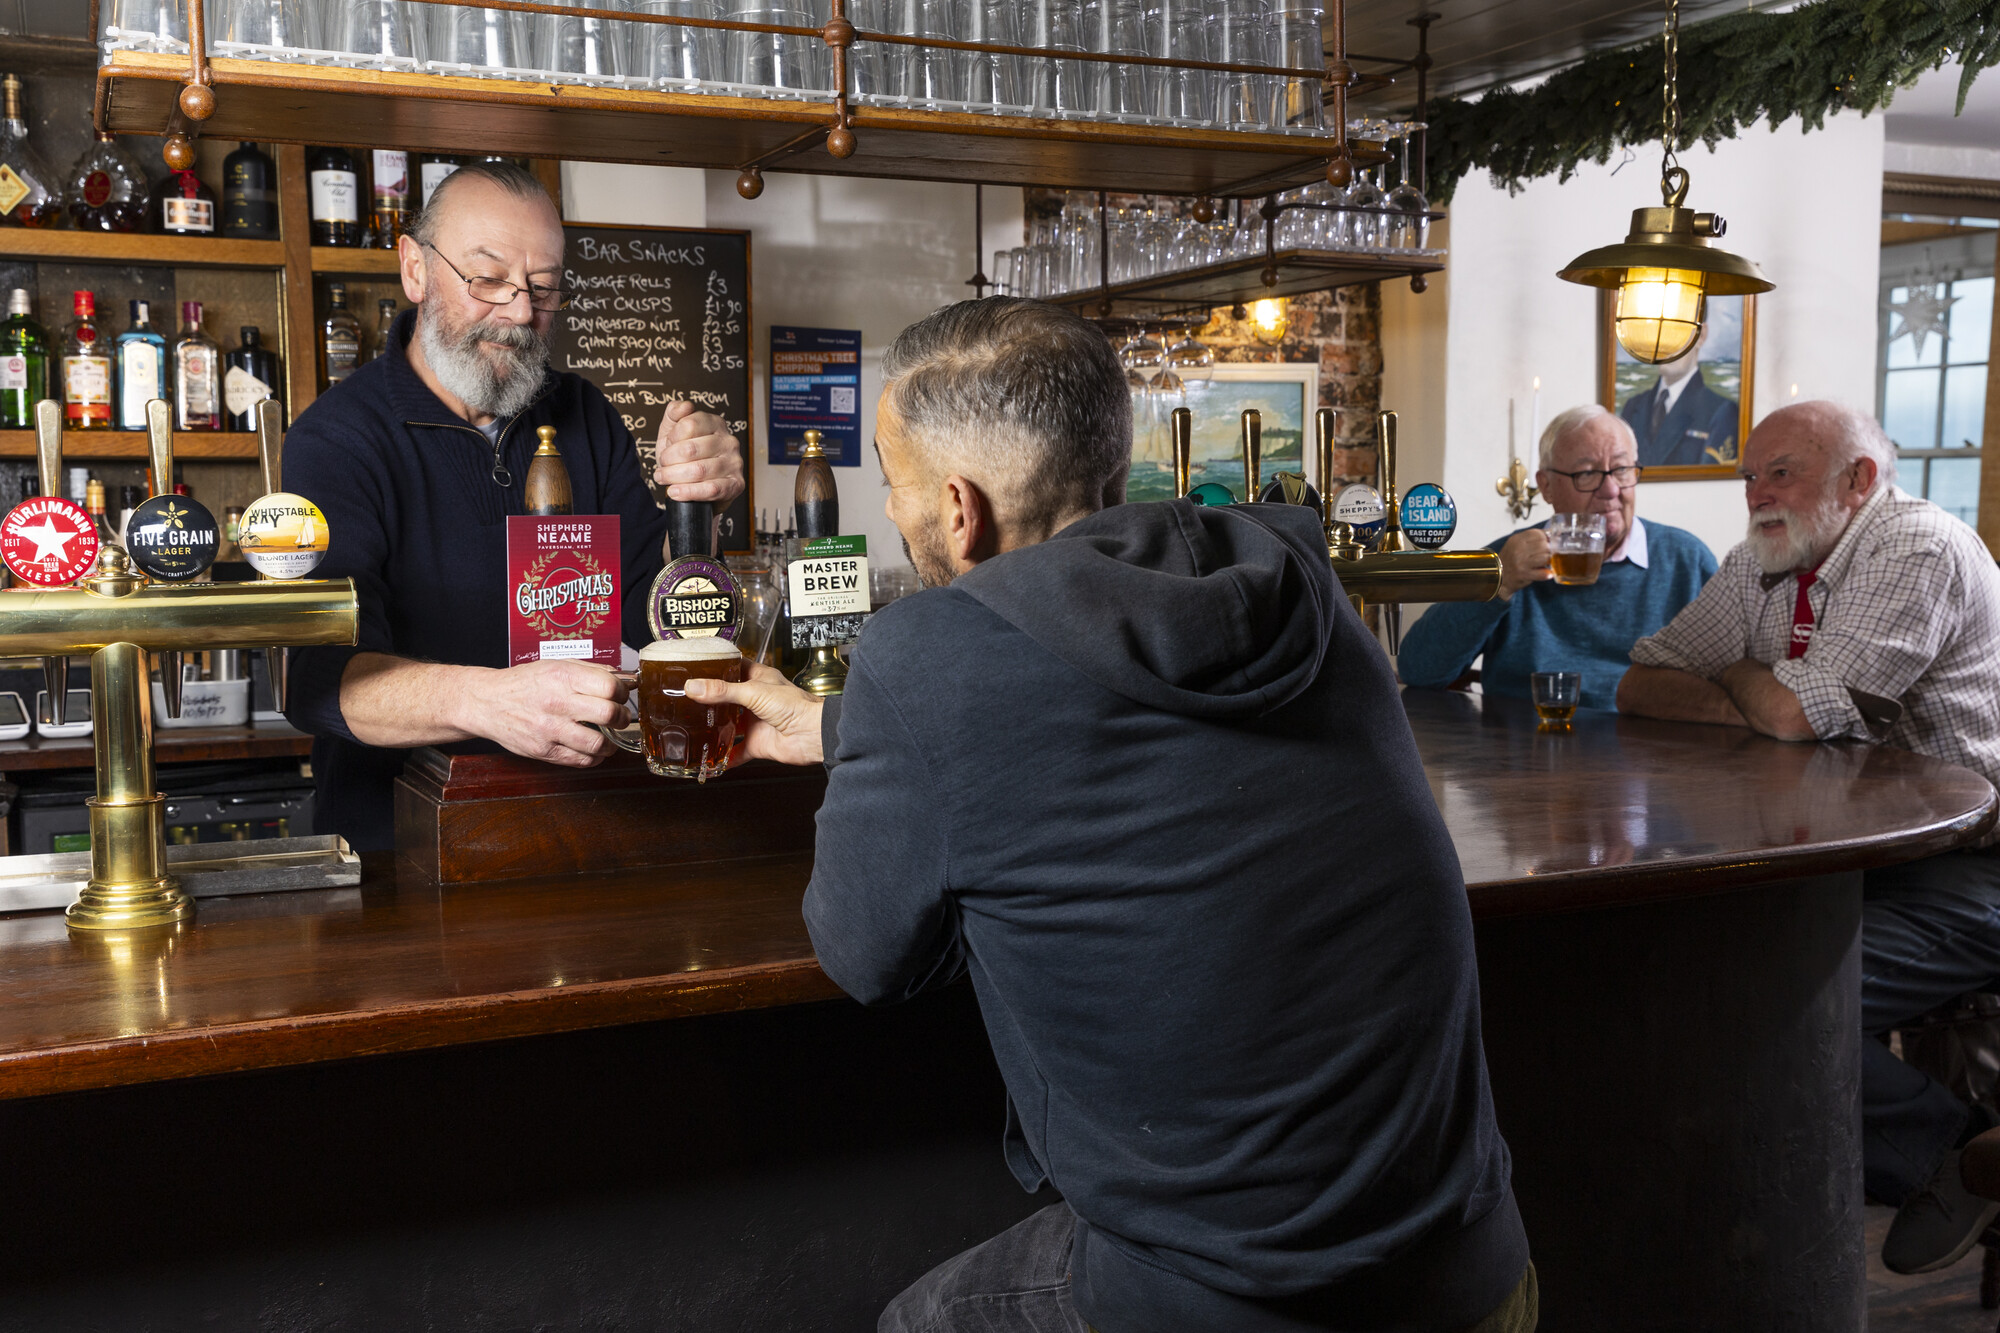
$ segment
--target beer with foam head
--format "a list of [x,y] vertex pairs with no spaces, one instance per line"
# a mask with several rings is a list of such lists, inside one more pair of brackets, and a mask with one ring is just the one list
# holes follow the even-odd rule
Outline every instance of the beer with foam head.
[[656,640],[641,651],[637,680],[632,696],[647,765],[657,775],[703,779],[723,772],[741,720],[741,706],[703,703],[686,697],[686,682],[693,677],[740,682],[747,678],[747,666],[733,641],[717,637]]

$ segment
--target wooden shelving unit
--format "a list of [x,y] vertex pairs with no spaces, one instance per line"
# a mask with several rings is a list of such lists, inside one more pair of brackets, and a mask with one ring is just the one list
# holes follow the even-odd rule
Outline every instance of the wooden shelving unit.
[[0,232],[0,256],[13,259],[73,261],[192,268],[282,269],[285,263],[284,248],[280,241],[268,241],[75,231],[42,231],[12,227]]
[[[1323,170],[1331,141],[1317,137],[1077,120],[1052,120],[858,106],[852,111],[858,151],[844,160],[828,154],[811,130],[831,124],[830,102],[702,95],[212,58],[215,113],[197,127],[204,137],[307,143],[329,138],[366,147],[398,148],[414,144],[452,153],[504,151],[537,157],[735,169],[757,161],[772,171],[1173,194],[1258,195],[1308,182]],[[189,73],[186,57],[118,50],[98,71],[97,120],[115,132],[156,135],[179,123],[175,100]]]
[[400,270],[397,250],[312,246],[309,251],[312,274],[324,276],[396,276]]
[[[81,460],[144,459],[148,456],[147,437],[142,431],[94,430],[64,432],[65,459]],[[209,431],[205,432],[174,432],[175,460],[255,460],[258,456],[255,434]],[[36,440],[32,430],[0,430],[0,458],[35,458]]]
[[[1259,254],[1113,286],[1069,293],[1049,300],[1086,316],[1142,321],[1188,307],[1214,307],[1296,295],[1339,286],[1443,271],[1444,263],[1437,257],[1367,252],[1283,250],[1269,257]],[[1276,268],[1276,284],[1263,283],[1266,267]]]

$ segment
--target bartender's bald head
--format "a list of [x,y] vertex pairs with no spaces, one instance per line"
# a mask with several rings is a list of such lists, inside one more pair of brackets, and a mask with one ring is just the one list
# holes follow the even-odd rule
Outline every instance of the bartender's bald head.
[[[544,187],[533,175],[509,162],[479,162],[458,168],[435,188],[399,248],[405,293],[419,307],[413,361],[434,387],[457,399],[475,417],[511,417],[539,395],[547,366],[553,311],[537,309],[524,288],[552,290],[561,286],[564,239],[560,218]],[[496,287],[507,299],[487,300]]]

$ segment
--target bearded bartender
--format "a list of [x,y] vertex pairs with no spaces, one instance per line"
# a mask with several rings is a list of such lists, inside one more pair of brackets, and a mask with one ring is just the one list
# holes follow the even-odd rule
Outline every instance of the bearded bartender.
[[[614,405],[587,379],[548,368],[548,333],[562,303],[564,235],[555,205],[535,176],[508,163],[476,163],[450,174],[398,245],[402,286],[415,307],[397,317],[385,352],[319,397],[295,422],[285,440],[284,487],[317,503],[326,517],[332,544],[317,576],[354,579],[360,607],[358,646],[294,650],[286,712],[291,723],[314,736],[315,831],[340,833],[359,851],[394,847],[392,784],[413,747],[480,740],[546,763],[585,768],[603,760],[609,745],[595,724],[619,721],[624,690],[609,672],[588,663],[552,660],[507,666],[505,517],[525,513],[525,481],[540,425],[553,425],[570,475],[574,512],[620,516],[626,643],[647,643],[646,590],[662,562],[667,519],[649,492],[632,436]],[[745,488],[739,443],[719,418],[675,401],[660,426],[653,480],[675,499],[726,504]]]

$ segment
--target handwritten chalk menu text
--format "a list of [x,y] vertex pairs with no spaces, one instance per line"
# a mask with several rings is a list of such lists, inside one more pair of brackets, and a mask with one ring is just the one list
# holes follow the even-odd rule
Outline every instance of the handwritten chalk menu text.
[[[565,288],[574,294],[570,305],[557,315],[552,334],[552,364],[595,382],[620,412],[637,445],[642,470],[650,485],[660,425],[668,404],[682,398],[722,418],[745,448],[745,476],[751,472],[747,450],[751,438],[749,237],[748,232],[594,225],[566,225]],[[747,550],[753,538],[748,494],[738,498],[721,518],[720,550]],[[664,492],[654,488],[655,501],[664,505]]]

